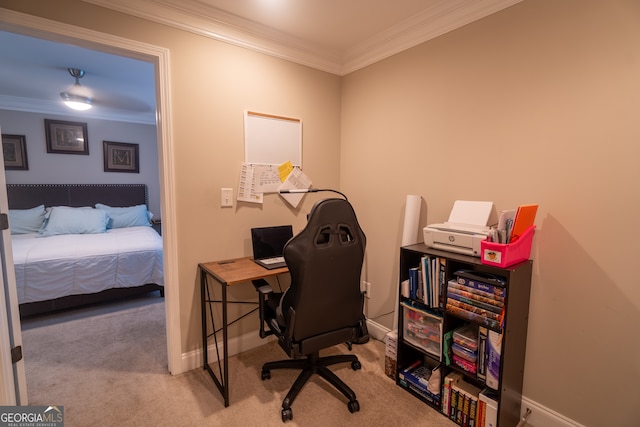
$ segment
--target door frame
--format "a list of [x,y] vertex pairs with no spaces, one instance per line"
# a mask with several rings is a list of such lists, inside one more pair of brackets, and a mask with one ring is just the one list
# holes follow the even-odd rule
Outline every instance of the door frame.
[[[0,322],[0,358],[2,362],[0,369],[0,405],[28,405],[25,363],[22,357],[14,361],[14,354],[13,350],[22,348],[22,339],[14,265],[10,230],[8,228],[0,231]],[[7,198],[5,169],[2,160],[3,156],[0,156],[0,213],[8,215],[8,202]]]
[[175,177],[172,132],[169,49],[104,33],[0,8],[0,30],[12,32],[57,42],[69,43],[82,47],[150,62],[154,64],[155,80],[156,86],[157,130],[161,207],[164,272],[165,284],[165,302],[168,368],[171,374],[176,375],[185,371],[182,362],[178,277],[177,236],[175,201]]

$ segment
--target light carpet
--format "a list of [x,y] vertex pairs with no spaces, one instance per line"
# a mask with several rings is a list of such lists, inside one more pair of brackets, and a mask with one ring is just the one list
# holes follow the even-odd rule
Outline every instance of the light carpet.
[[[353,371],[348,363],[331,367],[356,393],[361,410],[353,415],[348,411],[346,399],[317,375],[307,384],[292,405],[293,419],[285,424],[281,420],[281,403],[299,372],[292,370],[272,370],[271,380],[261,381],[260,368],[264,362],[286,358],[285,353],[273,342],[230,358],[230,406],[225,409],[222,397],[203,368],[173,376],[167,372],[165,325],[163,300],[156,297],[29,319],[23,321],[23,340],[29,401],[31,405],[63,405],[65,412],[65,426],[282,426],[379,426],[402,425],[441,427],[453,427],[457,425],[400,388],[384,374],[384,344],[375,340],[352,348],[362,364],[362,370]],[[337,346],[320,355],[349,352],[346,346]]]

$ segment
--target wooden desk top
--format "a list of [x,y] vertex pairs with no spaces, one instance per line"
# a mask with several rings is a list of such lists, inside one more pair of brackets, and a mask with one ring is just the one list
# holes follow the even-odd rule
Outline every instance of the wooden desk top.
[[251,257],[242,258],[212,262],[204,263],[200,263],[199,267],[207,273],[211,275],[218,280],[221,284],[231,285],[286,273],[288,272],[288,268],[284,267],[270,270],[266,269],[254,262]]

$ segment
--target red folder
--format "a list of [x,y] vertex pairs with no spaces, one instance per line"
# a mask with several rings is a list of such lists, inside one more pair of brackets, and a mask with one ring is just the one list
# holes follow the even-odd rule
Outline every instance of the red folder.
[[535,217],[537,212],[538,206],[537,204],[530,204],[528,205],[523,205],[519,206],[516,213],[509,243],[513,242],[519,238],[528,228],[534,224]]

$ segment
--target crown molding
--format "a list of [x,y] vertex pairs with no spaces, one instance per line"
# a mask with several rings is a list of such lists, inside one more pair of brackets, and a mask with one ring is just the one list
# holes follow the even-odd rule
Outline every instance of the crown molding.
[[340,52],[330,51],[309,43],[302,43],[293,38],[254,22],[243,19],[191,0],[137,0],[133,2],[126,0],[84,0],[82,1],[183,30],[189,32],[248,49],[331,73],[341,75]]
[[440,2],[435,6],[426,10],[349,49],[345,52],[341,66],[343,76],[403,51],[435,38],[523,1],[524,0],[446,0]]
[[367,66],[395,54],[518,3],[524,0],[442,0],[434,6],[343,52],[328,50],[308,42],[304,42],[255,22],[247,20],[193,0],[84,0],[82,1],[177,28],[327,72],[342,76]]

